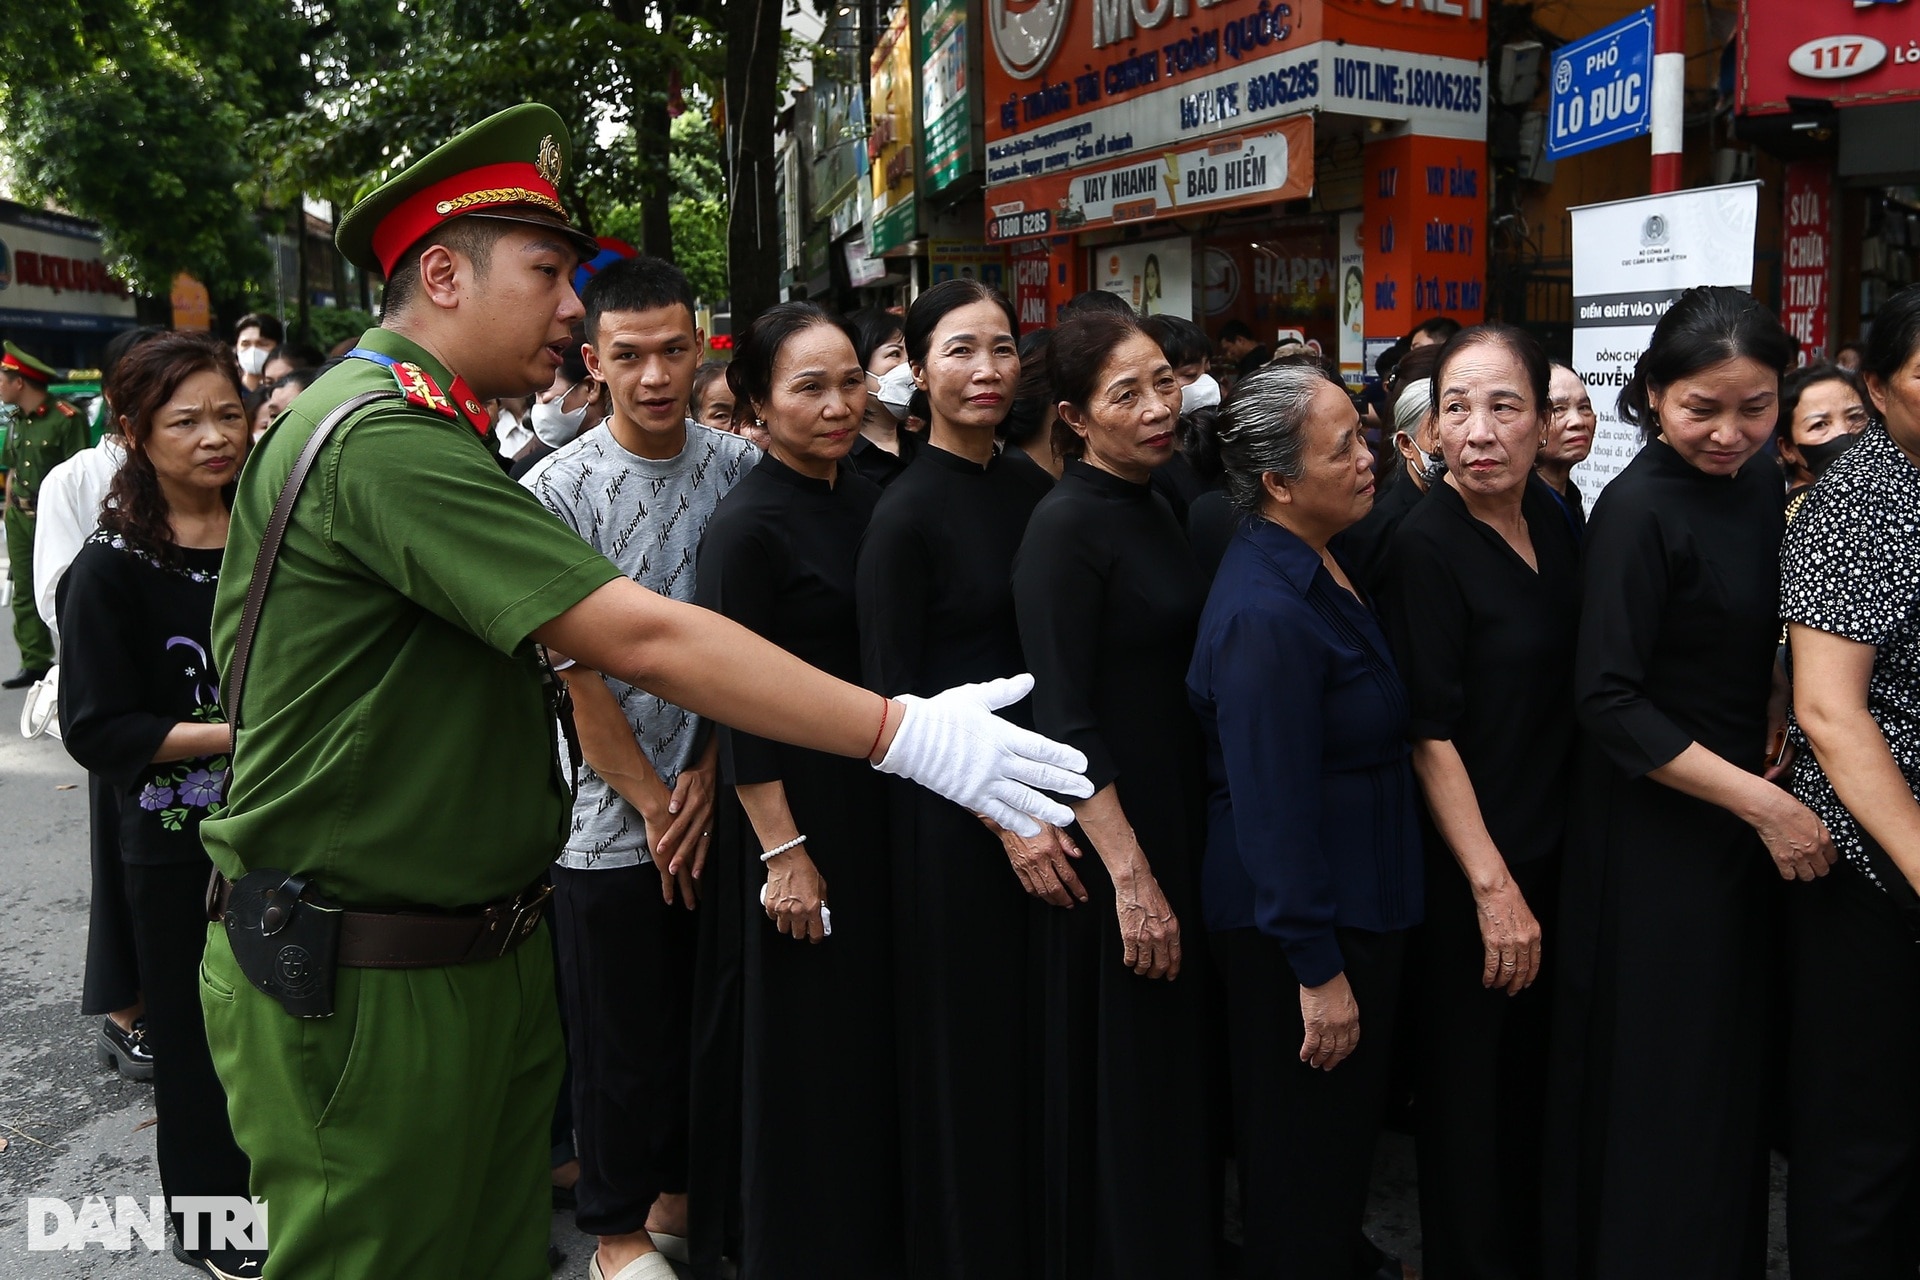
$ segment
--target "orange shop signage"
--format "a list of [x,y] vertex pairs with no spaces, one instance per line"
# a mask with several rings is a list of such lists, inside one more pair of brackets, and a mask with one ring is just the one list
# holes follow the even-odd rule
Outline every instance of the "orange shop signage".
[[1311,117],[1292,117],[1250,134],[1201,139],[1184,147],[1131,157],[1120,163],[1061,172],[989,190],[988,237],[995,242],[1171,217],[1177,214],[1296,199],[1311,193],[1314,169],[1314,137]]
[[[1484,24],[1470,0],[1222,0],[1209,4],[1172,0],[990,0],[985,83],[988,203],[1048,207],[1065,174],[1114,172],[1172,153],[1182,156],[1218,139],[1246,139],[1317,111],[1408,123],[1415,134],[1472,139],[1485,138]],[[1021,227],[993,231],[998,238],[1051,233],[1031,217]]]

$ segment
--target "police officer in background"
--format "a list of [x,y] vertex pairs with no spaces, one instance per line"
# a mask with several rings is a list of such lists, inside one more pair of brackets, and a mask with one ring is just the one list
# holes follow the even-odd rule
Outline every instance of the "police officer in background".
[[[569,147],[558,115],[531,103],[492,116],[424,157],[354,206],[337,229],[344,256],[387,277],[384,324],[300,396],[262,439],[239,482],[213,632],[236,738],[227,811],[201,829],[218,871],[201,983],[210,1043],[271,1229],[267,1277],[534,1277],[546,1274],[549,1122],[561,1068],[551,949],[540,933],[541,877],[567,826],[566,762],[555,760],[540,645],[743,731],[872,761],[1019,830],[1071,817],[1038,789],[1084,797],[1083,758],[990,714],[1026,692],[1026,678],[890,700],[826,676],[716,614],[658,597],[628,579],[500,471],[484,441],[487,401],[548,386],[581,307],[568,280],[592,243],[571,225],[556,195]],[[303,488],[287,483],[324,422],[357,401],[318,446]],[[277,557],[257,557],[284,494],[294,493]]]
[[36,499],[40,485],[53,467],[88,448],[91,440],[85,417],[69,403],[50,396],[48,388],[57,375],[51,367],[7,341],[0,359],[0,402],[15,408],[4,451],[6,475],[4,524],[12,590],[13,634],[21,656],[22,670],[0,683],[2,689],[24,688],[45,676],[55,658],[51,636],[34,603],[32,563]]

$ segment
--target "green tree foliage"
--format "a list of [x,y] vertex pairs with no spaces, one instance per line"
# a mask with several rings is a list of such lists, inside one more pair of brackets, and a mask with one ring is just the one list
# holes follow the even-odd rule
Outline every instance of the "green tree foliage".
[[[0,128],[20,193],[101,222],[115,266],[144,292],[163,293],[181,270],[201,278],[219,301],[264,293],[271,267],[259,231],[292,223],[302,194],[343,206],[464,126],[518,101],[545,101],[567,121],[575,152],[562,195],[590,229],[617,222],[632,243],[679,259],[705,297],[766,293],[777,274],[770,200],[730,211],[726,189],[771,193],[773,112],[794,53],[779,37],[780,0],[218,0],[48,0],[0,7]],[[715,107],[723,98],[745,103],[723,147]],[[670,106],[684,100],[688,109],[669,126]],[[749,42],[732,50],[729,31]]]
[[357,338],[376,323],[373,316],[356,308],[336,307],[313,307],[308,315],[312,343],[323,352],[327,352],[344,339]]
[[103,224],[108,254],[122,274],[143,291],[165,293],[177,271],[191,271],[219,296],[246,293],[270,265],[252,216],[261,190],[245,139],[251,121],[289,108],[299,93],[298,18],[283,0],[227,0],[212,6],[189,0],[69,0],[66,4],[0,6],[0,124],[21,195],[51,202]]
[[629,144],[625,156],[600,142],[604,131],[630,137],[638,112],[666,108],[668,87],[717,81],[719,49],[698,9],[672,12],[635,0],[403,0],[342,9],[321,26],[313,57],[317,87],[305,106],[255,131],[277,189],[324,193],[345,204],[466,125],[517,102],[540,101],[552,106],[569,125],[575,162],[563,180],[563,199],[591,224],[593,210],[640,200],[647,184]]
[[[671,124],[670,189],[667,200],[671,227],[673,259],[687,274],[697,296],[712,304],[728,297],[727,216],[720,135],[706,106],[693,104]],[[595,184],[587,190],[587,208],[600,235],[613,236],[639,247],[642,243],[643,203],[625,198],[627,187]],[[639,163],[632,134],[623,134],[609,146],[609,167],[616,169]]]

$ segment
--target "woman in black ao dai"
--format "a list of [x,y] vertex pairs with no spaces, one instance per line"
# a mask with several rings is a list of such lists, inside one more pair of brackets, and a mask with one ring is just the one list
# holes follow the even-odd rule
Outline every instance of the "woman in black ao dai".
[[1184,685],[1205,588],[1178,522],[1149,479],[1174,451],[1180,389],[1164,352],[1130,315],[1096,311],[1073,316],[1055,333],[1051,359],[1064,475],[1030,520],[1013,576],[1022,647],[1035,676],[1034,727],[1085,752],[1096,795],[1076,804],[1076,844],[1092,853],[1077,868],[1088,899],[1074,910],[1047,910],[1039,932],[1043,1017],[1044,1276],[1096,1280],[1151,1280],[1210,1272],[1204,989],[1199,969],[1198,856],[1205,803],[1199,732]]
[[[1036,1191],[1037,1053],[1029,1033],[1028,885],[1066,904],[1060,834],[1050,829],[1031,842],[990,828],[981,818],[915,784],[891,787],[905,1254],[897,1273],[915,1280],[1016,1280],[1030,1273]],[[1048,485],[1044,472],[1009,467],[994,452],[995,431],[1010,409],[1019,372],[1015,314],[1008,300],[974,280],[936,284],[916,301],[904,325],[909,361],[932,412],[928,437],[904,473],[884,491],[861,545],[857,590],[864,681],[883,694],[929,695],[949,686],[1015,676],[1025,671],[1011,588],[1012,563],[1029,518]]]
[[1703,286],[1687,291],[1664,316],[1621,399],[1622,417],[1646,425],[1649,442],[1597,500],[1587,531],[1574,701],[1585,736],[1565,857],[1546,1164],[1548,1276],[1629,1280],[1655,1275],[1724,1280],[1763,1275],[1767,1200],[1764,1110],[1777,940],[1772,926],[1777,880],[1822,877],[1837,855],[1823,822],[1769,778],[1770,718],[1784,730],[1784,699],[1775,697],[1782,512],[1780,474],[1762,451],[1777,418],[1779,381],[1797,348],[1772,315],[1741,290]]
[[[723,728],[720,767],[747,815],[742,846],[728,852],[745,868],[744,1037],[741,1275],[748,1280],[829,1276],[877,1280],[897,1274],[900,1244],[892,1014],[892,929],[884,779],[862,761],[784,745]],[[860,667],[854,584],[858,546],[881,490],[845,466],[866,399],[865,378],[843,323],[808,303],[773,307],[742,335],[729,374],[740,413],[758,420],[770,439],[766,456],[717,507],[700,550],[698,599],[826,671],[857,681]]]

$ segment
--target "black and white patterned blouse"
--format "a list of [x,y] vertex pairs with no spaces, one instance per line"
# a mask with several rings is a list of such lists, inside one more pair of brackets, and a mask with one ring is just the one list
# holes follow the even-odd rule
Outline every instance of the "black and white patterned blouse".
[[[1876,647],[1867,704],[1908,784],[1920,796],[1920,608],[1920,470],[1877,422],[1821,476],[1788,529],[1782,551],[1782,615],[1785,620]],[[1826,823],[1838,848],[1858,871],[1881,883],[1862,848],[1862,832],[1835,794],[1796,722],[1789,724],[1796,754],[1791,777],[1793,793]]]

